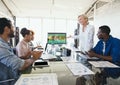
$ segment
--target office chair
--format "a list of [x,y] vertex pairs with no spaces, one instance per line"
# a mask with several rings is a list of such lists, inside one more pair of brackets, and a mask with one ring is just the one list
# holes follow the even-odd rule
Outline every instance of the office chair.
[[10,67],[8,67],[4,64],[0,62],[0,85],[14,85],[14,84],[18,78],[18,77],[17,73],[13,71]]

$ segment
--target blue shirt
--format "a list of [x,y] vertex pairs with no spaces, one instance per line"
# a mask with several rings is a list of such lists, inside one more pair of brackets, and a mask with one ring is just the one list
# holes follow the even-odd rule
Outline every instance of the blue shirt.
[[21,67],[23,66],[25,61],[21,59],[14,54],[12,49],[9,45],[8,42],[4,41],[1,37],[0,39],[0,62],[4,64],[8,67],[11,67],[14,71],[18,71],[20,68]]
[[[99,41],[96,46],[92,49],[95,53],[106,56],[111,56],[112,58],[112,63],[113,63],[120,66],[120,40],[116,38],[115,38],[110,35],[109,39],[105,42],[105,50],[104,47],[104,43],[103,42],[105,41],[101,40]],[[114,77],[119,77],[120,75],[120,69],[116,68],[118,69],[114,68],[109,68],[105,69],[105,70],[107,74],[105,75],[113,77],[116,78]],[[104,53],[103,51],[104,48]]]

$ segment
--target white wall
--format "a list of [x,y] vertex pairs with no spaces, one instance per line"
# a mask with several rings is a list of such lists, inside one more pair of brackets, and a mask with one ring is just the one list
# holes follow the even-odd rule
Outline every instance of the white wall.
[[[67,33],[67,36],[75,34],[74,33],[74,31],[77,27],[77,20],[65,19],[49,18],[18,18],[17,16],[16,21],[16,26],[20,28],[20,30],[24,27],[25,27],[34,31],[35,32],[35,36],[33,37],[35,37],[34,42],[33,40],[34,45],[38,45],[36,44],[39,43],[43,46],[45,46],[45,45],[47,41],[47,36],[48,32],[63,32]],[[75,41],[72,39],[67,38],[67,44],[73,43]],[[22,37],[20,33],[20,40],[24,38]]]
[[[102,7],[101,7],[95,11],[94,23],[96,30],[95,28],[97,34],[98,28],[99,26],[104,25],[108,25],[111,29],[111,35],[113,35],[115,37],[120,38],[120,0],[114,0],[114,1],[107,4]],[[96,43],[98,39],[97,38],[95,33],[95,43]]]
[[1,0],[0,1],[0,17],[6,17],[11,19],[11,15],[10,14],[6,8],[1,1]]
[[[111,34],[115,37],[120,38],[120,31],[119,33],[120,27],[120,10],[119,12],[120,8],[120,0],[110,0],[114,2],[111,2],[98,9],[96,9],[94,15],[95,13],[94,18],[94,23],[93,21],[95,28],[95,45],[98,40],[96,34],[98,30],[98,27],[102,25],[106,25],[110,26],[111,30]],[[38,33],[40,36],[42,33],[42,36],[44,32],[42,32],[46,29],[46,30],[51,31],[50,28],[49,30],[50,26],[52,29],[52,26],[51,26],[52,24],[50,24],[49,28],[48,27],[48,25],[44,25],[44,21],[43,19],[39,20],[39,22],[38,21],[38,20],[36,21],[36,18],[34,22],[36,22],[39,24],[36,24],[36,26],[32,24],[34,24],[35,23],[31,22],[30,23],[31,19],[26,18],[28,19],[21,20],[20,24],[17,24],[17,26],[21,28],[21,27],[36,28],[34,31],[36,32],[36,35],[34,36],[38,37],[34,40],[36,41],[36,39],[39,40]],[[10,16],[9,12],[7,10],[4,6],[0,0],[0,17],[4,17],[3,16],[5,17],[8,16],[6,17]],[[76,26],[74,24],[72,28],[72,26],[71,25],[67,25],[61,28],[67,27],[65,28],[68,28],[64,30],[68,32],[68,35],[73,33],[74,30],[72,29],[74,28],[75,30]],[[60,20],[58,20],[62,22],[60,26],[64,25],[65,22],[67,24],[68,24],[72,23],[68,21],[70,20],[64,20],[64,22],[64,24],[63,21]],[[57,27],[57,21],[54,21],[53,19],[53,24],[55,24],[56,24],[56,25],[53,25],[54,29],[54,31],[56,31],[55,29],[59,27]],[[40,37],[41,41],[45,41],[43,40],[46,39],[41,36]],[[21,23],[24,23],[24,26],[23,24]],[[46,28],[48,28],[47,30]],[[39,32],[38,30],[39,28]],[[49,24],[49,21],[48,22]],[[22,27],[21,25],[22,24]]]

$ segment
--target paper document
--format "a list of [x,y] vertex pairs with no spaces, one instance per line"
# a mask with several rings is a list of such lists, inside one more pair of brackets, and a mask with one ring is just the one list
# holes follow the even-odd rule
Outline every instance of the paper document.
[[81,53],[78,53],[79,56],[83,58],[88,59],[98,60],[100,58],[94,57],[89,57],[86,53],[85,55]]
[[50,73],[52,74],[49,73],[45,73],[47,74],[24,74],[20,76],[20,77],[15,84],[16,85],[58,85],[57,76],[55,73]]
[[63,62],[67,63],[72,62],[80,62],[76,60],[71,57],[62,57],[60,58],[64,61]]
[[90,75],[95,73],[93,72],[85,66],[83,64],[79,63],[68,63],[70,64],[66,64],[73,74],[73,75],[77,76],[77,75],[81,76],[86,75]]
[[50,59],[56,59],[57,57],[51,54],[44,54],[40,57],[43,59],[49,60]]
[[120,68],[120,67],[110,62],[106,61],[90,61],[88,62],[94,66],[94,67],[101,68]]

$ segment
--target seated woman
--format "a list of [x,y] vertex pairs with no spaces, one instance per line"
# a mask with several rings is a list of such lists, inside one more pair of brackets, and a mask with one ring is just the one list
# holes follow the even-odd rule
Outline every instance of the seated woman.
[[22,41],[19,42],[16,47],[17,54],[20,58],[25,59],[31,58],[29,57],[32,55],[33,51],[32,52],[30,46],[29,48],[29,43],[31,40],[32,35],[31,31],[26,28],[22,28],[20,33],[21,33],[23,37]]
[[43,47],[39,45],[35,47],[34,46],[32,42],[34,39],[34,33],[35,35],[34,31],[30,30],[31,34],[32,34],[31,37],[31,41],[29,42],[29,46],[30,46],[32,51],[37,48],[41,48]]

